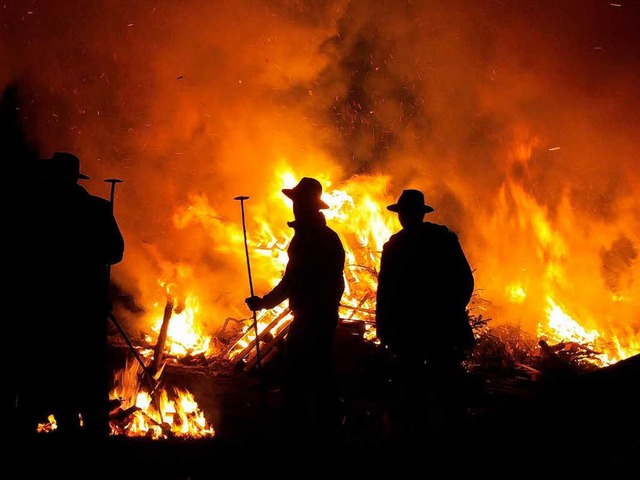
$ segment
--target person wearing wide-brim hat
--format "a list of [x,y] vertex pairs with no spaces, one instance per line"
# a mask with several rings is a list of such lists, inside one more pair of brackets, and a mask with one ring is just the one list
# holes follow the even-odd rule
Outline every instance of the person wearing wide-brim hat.
[[425,202],[423,191],[406,188],[395,203],[387,206],[388,211],[397,213],[402,229],[392,235],[383,247],[379,271],[376,301],[376,320],[377,336],[381,343],[396,359],[401,370],[398,374],[398,379],[408,380],[408,384],[398,380],[405,390],[402,397],[404,402],[395,411],[411,421],[425,418],[424,398],[419,392],[423,386],[420,382],[430,374],[440,395],[441,406],[455,418],[461,410],[454,410],[460,397],[449,387],[463,385],[459,380],[463,377],[462,362],[473,344],[474,339],[466,309],[474,289],[473,273],[456,234],[446,226],[424,220],[425,215],[435,210]]
[[50,158],[42,159],[37,161],[36,170],[40,179],[45,181],[56,182],[57,185],[69,185],[75,183],[79,180],[89,180],[90,177],[80,172],[80,161],[79,157],[69,152],[54,152]]
[[75,155],[68,152],[55,152],[52,156],[51,160],[52,164],[52,173],[62,178],[88,180],[90,177],[80,172],[80,159]]
[[302,209],[309,211],[315,211],[329,208],[328,204],[322,200],[322,186],[317,179],[309,177],[303,177],[295,187],[283,189],[282,192],[293,201],[293,208]]
[[434,208],[429,205],[425,204],[424,194],[421,191],[413,189],[405,189],[401,194],[397,202],[386,207],[390,211],[398,213],[413,213],[417,214],[421,213],[424,214],[433,212]]
[[292,200],[295,220],[287,223],[295,230],[287,251],[288,260],[285,272],[279,283],[263,297],[253,296],[245,300],[248,307],[254,311],[273,308],[286,300],[293,315],[285,341],[282,385],[285,440],[294,442],[335,440],[340,428],[337,396],[332,355],[333,338],[339,321],[339,304],[345,288],[343,272],[345,264],[345,250],[338,234],[327,225],[325,217],[321,210],[329,208],[328,204],[322,200],[322,186],[317,179],[304,176],[295,187],[283,189],[282,193]]
[[35,364],[47,366],[38,370],[37,382],[33,382],[33,368],[21,371],[23,383],[18,407],[21,425],[30,430],[36,428],[35,417],[41,409],[54,414],[57,426],[56,437],[69,439],[106,440],[109,434],[109,394],[111,378],[108,359],[109,268],[123,259],[124,239],[114,216],[111,202],[90,192],[77,181],[90,178],[81,172],[79,158],[72,152],[56,152],[50,157],[38,161],[38,177],[29,230],[38,243],[31,253],[29,265],[31,276],[29,287],[34,299],[28,311],[34,318],[29,324],[35,333]]

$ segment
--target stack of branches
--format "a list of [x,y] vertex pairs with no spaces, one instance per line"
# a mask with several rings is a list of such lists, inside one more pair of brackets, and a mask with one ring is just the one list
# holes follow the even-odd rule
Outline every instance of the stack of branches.
[[539,350],[539,354],[536,358],[537,362],[536,366],[544,372],[559,373],[583,373],[596,370],[603,366],[599,357],[602,353],[595,350],[588,344],[583,344],[573,341],[561,341],[556,344],[549,344],[545,338],[538,341]]
[[467,370],[486,380],[486,384],[492,392],[525,395],[538,388],[535,384],[551,379],[564,378],[570,375],[592,371],[599,368],[598,352],[589,346],[570,341],[562,341],[553,345],[544,339],[539,339],[525,331],[518,325],[503,324],[493,327],[490,324],[491,319],[484,319],[480,316],[470,316],[477,342],[467,361]]
[[542,372],[535,367],[536,347],[536,339],[523,330],[519,326],[507,325],[502,325],[492,328],[488,325],[491,319],[470,316],[471,323],[477,340],[474,348],[467,360],[467,368],[469,372],[478,377],[484,379],[485,387],[492,393],[525,395],[532,389],[532,382],[536,381]]

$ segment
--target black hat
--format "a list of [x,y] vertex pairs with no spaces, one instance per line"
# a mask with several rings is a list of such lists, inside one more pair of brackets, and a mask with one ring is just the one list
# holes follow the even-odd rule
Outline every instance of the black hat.
[[66,152],[55,152],[51,158],[52,163],[50,165],[51,171],[55,175],[62,177],[82,179],[88,180],[90,178],[80,172],[80,160],[76,155]]
[[403,191],[398,200],[397,203],[387,206],[388,210],[393,212],[414,211],[420,211],[424,213],[429,213],[434,211],[434,208],[426,204],[425,205],[424,195],[421,191],[413,189],[408,189]]
[[319,209],[328,209],[330,206],[321,200],[322,191],[322,187],[320,183],[317,179],[309,177],[303,177],[295,187],[290,189],[283,189],[282,191],[284,194],[295,202],[307,203],[313,205]]

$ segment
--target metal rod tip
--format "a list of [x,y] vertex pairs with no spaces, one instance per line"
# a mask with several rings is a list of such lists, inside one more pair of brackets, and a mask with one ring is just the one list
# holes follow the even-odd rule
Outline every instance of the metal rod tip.
[[237,196],[233,198],[235,199],[233,200],[245,200],[250,198],[247,196]]

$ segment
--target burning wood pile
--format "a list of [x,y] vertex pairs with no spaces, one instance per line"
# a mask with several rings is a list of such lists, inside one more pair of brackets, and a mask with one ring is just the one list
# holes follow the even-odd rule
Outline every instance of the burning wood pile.
[[[488,378],[487,389],[509,394],[523,394],[550,372],[573,371],[586,371],[610,364],[633,353],[639,347],[631,340],[627,348],[608,345],[603,349],[602,335],[594,328],[588,331],[570,316],[566,307],[558,302],[552,288],[542,281],[538,287],[524,285],[517,282],[506,286],[507,305],[523,305],[529,296],[536,295],[524,317],[531,316],[528,329],[502,317],[499,325],[486,316],[493,306],[476,292],[470,306],[470,319],[478,342],[467,363],[469,371]],[[165,288],[164,309],[158,308],[151,331],[135,337],[136,349],[153,371],[162,371],[163,367],[197,369],[209,375],[231,372],[252,372],[258,364],[267,365],[280,354],[292,318],[290,310],[282,306],[263,312],[256,319],[227,317],[224,322],[212,321],[219,326],[212,335],[201,326],[197,295],[185,293],[180,297],[170,294],[167,282],[159,282]],[[386,203],[370,197],[370,185],[351,185],[361,196],[358,202],[342,191],[331,192],[324,198],[331,207],[327,212],[328,221],[335,223],[347,249],[346,288],[340,307],[341,323],[355,326],[363,341],[377,346],[375,326],[375,296],[381,247],[394,229],[379,208]],[[290,239],[285,232],[277,236],[266,222],[251,250],[263,263],[265,270],[272,273],[272,284],[282,274],[286,261],[286,247]],[[143,413],[134,408],[133,396],[129,395],[129,400],[117,406],[115,414],[118,419],[133,411],[152,418],[147,420],[161,436],[166,435],[170,424],[163,415]],[[530,324],[538,322],[538,328],[534,335]],[[544,268],[557,269],[556,263],[551,262]],[[368,206],[357,210],[352,207],[356,204]],[[126,421],[115,429],[122,431]],[[545,231],[552,228],[542,222]]]
[[[494,320],[483,317],[487,302],[475,293],[469,311],[469,317],[477,342],[466,364],[468,370],[477,377],[483,379],[485,389],[492,394],[525,396],[536,390],[542,379],[570,372],[587,372],[603,366],[602,355],[588,340],[582,341],[562,339],[557,341],[541,336],[536,336],[513,324],[492,325]],[[160,375],[165,367],[197,369],[209,375],[231,372],[253,372],[258,365],[265,366],[280,354],[292,317],[287,307],[279,307],[263,312],[254,323],[251,317],[243,319],[227,318],[216,334],[201,344],[216,345],[215,351],[172,355],[170,344],[174,341],[169,333],[171,322],[179,317],[181,310],[177,312],[172,298],[166,304],[156,343],[149,342],[136,348],[147,359],[143,362]],[[207,424],[192,395],[186,391],[174,390],[171,400],[167,392],[149,394],[141,385],[145,384],[142,368],[139,363],[130,363],[119,374],[113,394],[114,409],[112,413],[113,433],[117,435],[144,436],[151,438],[169,438],[175,436],[200,437],[214,434],[213,428]],[[364,292],[360,300],[345,302],[341,305],[341,323],[356,326],[362,340],[376,348],[374,293],[369,289]],[[256,343],[256,325],[258,333],[258,349]]]
[[122,435],[155,439],[164,439],[178,437],[197,438],[213,436],[215,432],[214,428],[209,424],[194,397],[190,392],[183,388],[173,387],[170,392],[163,388],[159,382],[153,389],[144,389],[140,387],[146,383],[141,378],[144,373],[139,363],[133,362],[128,362],[124,369],[118,372],[111,396],[112,407],[110,418],[110,422],[113,435]]

